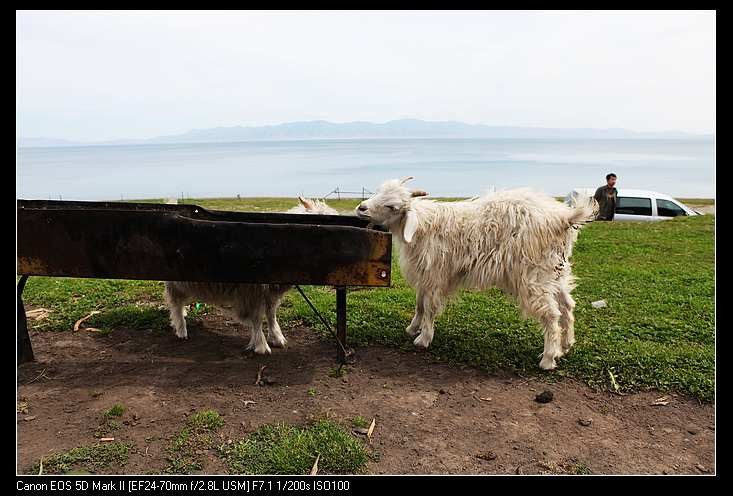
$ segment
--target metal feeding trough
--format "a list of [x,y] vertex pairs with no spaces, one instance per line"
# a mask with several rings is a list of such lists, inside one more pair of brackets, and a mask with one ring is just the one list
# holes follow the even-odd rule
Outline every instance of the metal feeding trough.
[[34,275],[89,278],[329,285],[336,287],[338,356],[345,362],[346,318],[346,286],[389,286],[391,281],[391,234],[379,226],[368,226],[366,221],[350,216],[233,212],[208,210],[198,206],[142,203],[17,200],[17,273],[22,276],[18,285],[18,363],[34,360],[21,295],[27,277]]

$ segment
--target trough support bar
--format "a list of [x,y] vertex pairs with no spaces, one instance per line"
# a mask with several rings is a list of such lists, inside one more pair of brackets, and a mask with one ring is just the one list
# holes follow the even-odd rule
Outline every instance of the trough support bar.
[[337,334],[338,338],[337,343],[337,355],[338,359],[341,364],[346,364],[346,355],[345,351],[346,343],[346,287],[340,286],[336,288],[337,310]]
[[28,332],[27,323],[27,319],[22,299],[22,293],[26,282],[29,276],[23,275],[17,285],[17,310],[18,314],[17,323],[17,359],[18,365],[28,362],[34,361],[34,356],[31,341]]
[[347,351],[344,344],[346,339],[345,312],[345,307],[346,303],[345,296],[345,288],[341,287],[343,294],[343,299],[342,303],[344,316],[343,321],[343,332],[339,331],[339,322],[338,318],[339,312],[339,288],[337,288],[337,331],[334,331],[332,326],[315,307],[310,300],[305,294],[298,284],[295,287],[322,323],[334,338],[337,344],[337,355],[340,360],[343,356],[342,365],[346,363],[345,359],[353,353]]

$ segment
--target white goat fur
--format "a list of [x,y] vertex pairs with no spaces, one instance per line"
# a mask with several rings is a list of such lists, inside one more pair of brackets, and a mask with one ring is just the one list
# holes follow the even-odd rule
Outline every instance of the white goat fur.
[[415,314],[406,332],[413,336],[418,335],[414,341],[415,346],[427,348],[433,339],[435,318],[439,315],[447,298],[459,288],[481,290],[496,286],[517,300],[523,316],[536,318],[544,329],[544,350],[539,366],[544,369],[554,369],[557,359],[567,352],[575,342],[573,310],[575,303],[570,294],[575,285],[569,261],[581,225],[594,219],[596,206],[593,200],[569,207],[544,194],[525,189],[502,191],[464,201],[452,202],[438,202],[417,197],[427,193],[410,191],[403,185],[407,179],[384,182],[373,197],[363,202],[356,210],[357,215],[389,228],[400,249],[400,264],[403,275],[416,290],[417,301]]
[[[171,323],[177,337],[187,340],[187,329],[185,319],[187,305],[195,301],[202,301],[208,303],[231,307],[234,318],[244,326],[251,328],[251,336],[247,349],[252,349],[259,354],[270,354],[271,350],[268,343],[275,347],[283,347],[288,343],[281,330],[276,315],[284,294],[293,286],[278,284],[258,284],[169,281],[165,284],[165,299],[169,308]],[[299,198],[300,204],[290,209],[287,213],[338,215],[338,212],[321,201]],[[263,316],[268,322],[267,340],[262,330]]]

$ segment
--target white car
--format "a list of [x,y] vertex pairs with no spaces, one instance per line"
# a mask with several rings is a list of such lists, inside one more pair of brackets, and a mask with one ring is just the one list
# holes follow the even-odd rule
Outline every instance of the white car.
[[[617,200],[614,221],[654,221],[665,220],[679,216],[689,216],[702,215],[677,200],[667,195],[653,191],[617,188]],[[583,196],[590,197],[594,196],[596,188],[575,188],[565,197],[565,203],[572,204],[576,198]]]

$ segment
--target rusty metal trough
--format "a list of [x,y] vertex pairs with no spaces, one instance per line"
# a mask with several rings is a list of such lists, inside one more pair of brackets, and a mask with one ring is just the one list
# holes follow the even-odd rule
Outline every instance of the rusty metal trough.
[[[331,285],[336,287],[338,340],[346,344],[346,286],[389,286],[391,279],[391,234],[382,228],[369,226],[366,221],[349,216],[230,212],[210,210],[194,205],[178,205],[143,203],[17,200],[17,273],[23,276],[18,284],[18,363],[33,360],[21,295],[27,277],[36,275],[91,278]],[[345,361],[344,347],[338,346],[339,360]]]

